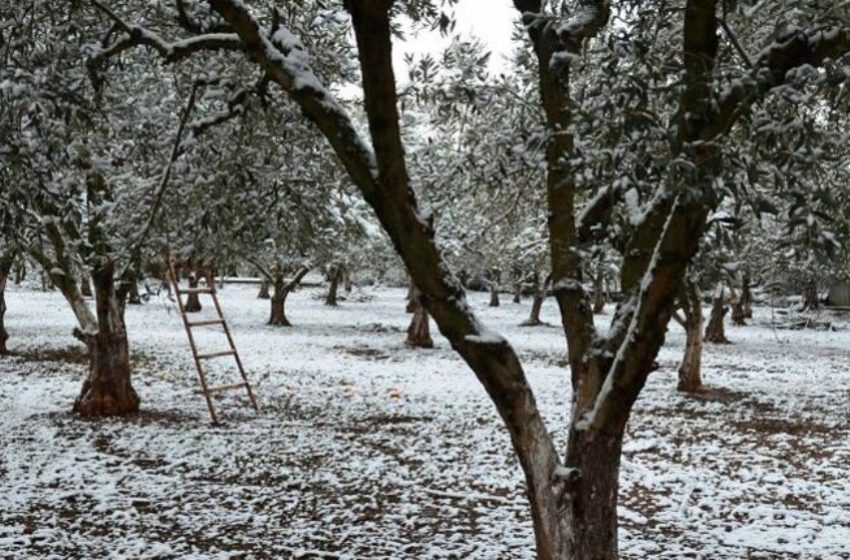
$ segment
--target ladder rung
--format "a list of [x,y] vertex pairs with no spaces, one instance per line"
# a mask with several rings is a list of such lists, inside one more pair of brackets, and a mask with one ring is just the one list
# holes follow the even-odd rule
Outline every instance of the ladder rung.
[[216,319],[214,320],[208,320],[192,322],[188,322],[187,325],[190,327],[197,327],[219,325],[224,325],[224,319]]
[[212,387],[207,388],[207,392],[211,394],[225,391],[235,389],[242,388],[246,386],[246,382],[237,382],[239,383],[228,384]]
[[203,293],[206,294],[211,294],[215,291],[211,288],[177,288],[177,292],[181,294],[194,294],[192,293],[199,294]]
[[230,355],[234,355],[237,353],[233,350],[228,350],[206,354],[198,354],[196,357],[199,359],[208,359],[226,356]]

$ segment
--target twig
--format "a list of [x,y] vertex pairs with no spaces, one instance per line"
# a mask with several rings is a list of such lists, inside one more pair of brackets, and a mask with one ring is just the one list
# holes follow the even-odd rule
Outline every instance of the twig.
[[193,86],[187,103],[182,114],[169,160],[162,174],[150,213],[146,222],[136,239],[130,253],[130,257],[120,277],[126,273],[140,254],[142,246],[150,231],[163,199],[174,164],[179,157],[182,138],[187,123],[196,103],[198,89],[204,84],[197,82]]

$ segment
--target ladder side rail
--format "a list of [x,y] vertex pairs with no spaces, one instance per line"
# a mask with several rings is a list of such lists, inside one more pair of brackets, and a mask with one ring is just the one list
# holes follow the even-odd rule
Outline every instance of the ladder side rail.
[[212,299],[219,316],[222,318],[222,326],[230,346],[233,350],[236,363],[241,376],[245,384],[246,390],[252,405],[255,411],[259,410],[258,405],[251,386],[234,342],[229,326],[224,318],[222,310],[215,291],[212,294]]
[[189,340],[190,346],[200,382],[210,414],[213,424],[218,424],[218,420],[211,397],[209,393],[205,377],[198,354],[197,349],[192,332],[180,294],[180,290],[177,277],[173,267],[173,262],[169,261],[169,274],[174,290],[182,320]]

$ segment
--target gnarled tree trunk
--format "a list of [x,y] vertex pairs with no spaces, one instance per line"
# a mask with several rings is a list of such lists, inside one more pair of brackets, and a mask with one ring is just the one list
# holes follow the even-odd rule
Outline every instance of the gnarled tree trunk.
[[522,295],[524,275],[523,271],[521,266],[515,265],[513,268],[513,272],[514,286],[513,303],[519,304],[522,300]]
[[722,283],[718,283],[713,297],[711,310],[708,323],[705,332],[705,341],[720,344],[730,343],[725,334],[724,319],[728,309],[724,304],[724,288]]
[[678,371],[679,376],[677,389],[684,392],[695,393],[704,390],[701,375],[701,369],[703,325],[703,317],[701,297],[697,279],[686,273],[680,293],[679,299],[684,315],[683,325],[686,332],[686,344],[683,359]]
[[268,321],[268,325],[281,326],[292,326],[285,314],[285,304],[289,291],[286,286],[284,280],[284,276],[282,272],[276,272],[273,283],[274,291],[270,303],[270,317]]
[[142,305],[142,300],[139,291],[138,287],[138,283],[135,274],[130,279],[130,283],[128,287],[128,296],[127,303],[133,305]]
[[[186,304],[185,302],[184,310],[189,313],[199,312],[202,311],[202,305],[200,301],[199,294],[195,291],[190,291],[187,295]],[[193,268],[190,271],[188,275],[188,286],[191,290],[199,288],[199,276],[197,270]]]
[[93,294],[91,286],[91,279],[89,273],[84,267],[81,273],[81,281],[80,286],[81,294],[85,297],[93,297]]
[[273,283],[274,291],[270,301],[271,307],[270,317],[268,323],[269,325],[280,326],[292,326],[285,313],[285,306],[286,300],[290,292],[294,290],[300,283],[305,275],[309,272],[308,266],[304,266],[298,270],[292,280],[288,283],[285,282],[283,273],[280,269],[274,270],[274,279]]
[[498,288],[498,284],[494,281],[490,281],[490,296],[489,307],[500,307],[500,300]]
[[260,287],[257,297],[259,299],[270,299],[269,289],[270,283],[264,275],[261,280]]
[[490,270],[488,277],[488,281],[490,293],[489,307],[496,307],[500,306],[499,284],[501,279],[501,273],[496,267]]
[[599,314],[603,313],[606,300],[604,277],[604,273],[601,261],[600,261],[594,280],[594,293],[593,314]]
[[542,306],[545,300],[546,294],[551,277],[550,275],[546,277],[542,284],[539,282],[539,276],[536,272],[534,275],[535,289],[529,318],[521,323],[520,326],[539,326],[544,324],[540,317]]
[[338,287],[343,275],[343,268],[341,265],[337,265],[332,268],[330,278],[330,282],[328,292],[326,296],[325,305],[330,306],[337,306],[338,304],[337,299]]
[[128,343],[123,314],[120,308],[113,281],[113,270],[110,265],[94,271],[93,275],[96,303],[97,324],[95,332],[78,330],[77,334],[86,344],[89,354],[89,373],[74,404],[74,411],[86,417],[119,415],[138,412],[140,400],[132,386]]
[[810,279],[805,283],[803,290],[803,310],[818,309],[819,305],[817,290],[817,285],[815,279]]
[[0,355],[7,355],[8,351],[6,343],[9,337],[5,327],[4,317],[7,309],[5,302],[5,290],[9,274],[11,270],[13,259],[9,255],[4,255],[0,257]]
[[745,319],[749,319],[753,318],[752,303],[751,280],[749,271],[745,270],[743,274],[741,296],[741,302],[743,310],[743,316]]
[[406,345],[419,348],[433,348],[434,344],[430,334],[430,323],[429,316],[427,311],[421,302],[421,293],[414,285],[408,307],[412,307],[412,311],[413,315],[407,331]]

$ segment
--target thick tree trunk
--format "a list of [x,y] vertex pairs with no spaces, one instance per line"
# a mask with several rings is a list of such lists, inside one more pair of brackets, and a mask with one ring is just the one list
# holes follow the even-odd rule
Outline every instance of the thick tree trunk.
[[752,295],[750,282],[751,282],[750,274],[748,270],[745,269],[742,280],[742,288],[741,299],[743,311],[743,315],[745,319],[752,319],[753,315],[752,306]]
[[80,287],[81,293],[84,297],[93,297],[93,294],[91,286],[91,279],[89,273],[84,267],[81,274],[81,283]]
[[276,273],[274,280],[274,293],[270,301],[270,316],[268,324],[275,326],[292,326],[285,314],[285,304],[289,291],[284,282],[284,277],[282,273]]
[[19,285],[25,280],[26,276],[27,268],[25,264],[19,263],[15,268],[15,277],[14,281],[15,285]]
[[97,333],[81,332],[77,335],[86,342],[89,354],[89,374],[74,405],[74,411],[86,417],[120,415],[138,412],[140,400],[131,384],[131,370],[129,356],[129,348],[123,316],[118,301],[112,276],[113,272],[111,266],[94,272],[93,277],[96,299]]
[[815,280],[808,280],[804,286],[803,291],[803,310],[818,309],[819,303],[817,293],[817,286]]
[[501,279],[501,271],[497,268],[492,268],[489,273],[489,280],[490,298],[489,307],[496,307],[500,306],[499,287]]
[[565,553],[561,555],[537,556],[567,560],[616,560],[618,556],[618,522],[617,509],[618,483],[623,431],[617,434],[573,429],[571,431],[567,455],[567,469],[561,481],[565,504],[567,532],[563,543],[553,543],[564,547]]
[[529,318],[520,325],[523,326],[539,326],[543,324],[542,320],[540,318],[543,303],[545,299],[545,294],[541,291],[539,291],[534,294]]
[[270,283],[264,276],[261,280],[260,287],[257,297],[259,299],[270,299],[269,289]]
[[500,307],[500,300],[498,288],[498,284],[494,281],[490,283],[490,296],[489,307]]
[[684,277],[679,299],[684,313],[684,326],[686,333],[686,344],[684,356],[678,372],[679,377],[677,390],[685,392],[694,393],[704,390],[701,375],[701,363],[703,344],[702,338],[704,322],[702,308],[701,295],[697,281],[688,274]]
[[513,266],[513,274],[514,284],[513,303],[519,304],[522,300],[522,295],[524,275],[522,268],[518,265]]
[[542,306],[545,300],[548,287],[551,277],[547,276],[542,285],[539,280],[539,276],[536,272],[534,275],[534,279],[536,290],[533,299],[529,318],[521,323],[520,326],[539,326],[544,324],[540,317]]
[[346,293],[350,293],[353,289],[353,285],[350,271],[346,268],[344,268],[343,273],[344,289]]
[[421,302],[421,292],[414,287],[412,295],[408,305],[413,307],[413,315],[407,331],[406,345],[419,348],[433,348],[434,344],[430,334],[430,319],[427,311]]
[[128,303],[132,305],[142,305],[142,300],[138,288],[138,283],[134,274],[130,280],[128,295]]
[[338,287],[342,278],[343,270],[342,266],[337,265],[332,270],[330,279],[330,283],[325,302],[325,305],[330,306],[337,306],[338,304],[337,299]]
[[411,279],[409,283],[408,291],[406,297],[407,303],[405,309],[406,313],[414,313],[416,309],[419,301],[415,298],[418,291],[412,279]]
[[602,263],[600,263],[594,279],[594,293],[593,314],[599,314],[603,313],[606,300],[604,277],[604,273]]
[[[199,294],[195,292],[188,293],[186,302],[184,308],[186,312],[191,313],[202,311],[202,305],[199,298]],[[190,272],[188,276],[188,285],[190,289],[198,288],[199,282],[197,271],[193,269]]]
[[724,306],[724,289],[722,284],[718,284],[714,294],[711,311],[708,324],[705,331],[705,341],[718,344],[730,343],[725,334],[724,319],[729,307]]
[[4,256],[0,258],[0,355],[7,355],[8,351],[6,343],[9,337],[5,327],[4,317],[7,309],[5,302],[5,289],[12,264],[12,258]]

